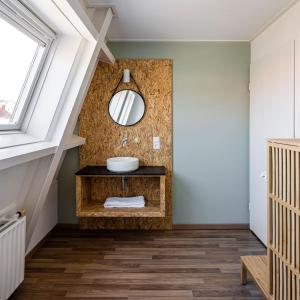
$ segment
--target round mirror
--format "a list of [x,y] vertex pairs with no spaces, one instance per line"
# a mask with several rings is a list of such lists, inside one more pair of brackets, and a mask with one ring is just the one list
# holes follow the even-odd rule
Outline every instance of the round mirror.
[[121,90],[113,95],[109,103],[109,113],[112,119],[118,124],[124,126],[128,126],[133,125],[139,122],[143,118],[145,110],[145,105],[143,97],[137,92],[132,90]]

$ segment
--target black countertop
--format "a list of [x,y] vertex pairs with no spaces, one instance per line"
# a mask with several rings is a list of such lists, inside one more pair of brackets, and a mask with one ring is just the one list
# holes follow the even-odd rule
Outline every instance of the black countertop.
[[107,170],[106,166],[86,166],[75,173],[75,175],[80,176],[91,176],[89,177],[96,176],[120,176],[118,177],[127,176],[161,176],[165,175],[165,167],[163,166],[143,166],[139,167],[136,171],[119,173]]

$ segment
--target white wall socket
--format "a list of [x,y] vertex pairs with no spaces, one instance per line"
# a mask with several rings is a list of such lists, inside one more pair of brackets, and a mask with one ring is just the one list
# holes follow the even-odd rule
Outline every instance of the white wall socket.
[[155,150],[159,150],[160,148],[160,137],[153,137],[153,149]]

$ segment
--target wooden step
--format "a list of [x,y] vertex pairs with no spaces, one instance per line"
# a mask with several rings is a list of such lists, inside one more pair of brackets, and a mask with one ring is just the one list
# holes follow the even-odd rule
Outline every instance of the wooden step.
[[269,276],[268,271],[267,256],[242,256],[241,259],[242,268],[241,275],[241,280],[243,285],[247,284],[247,273],[249,272],[253,278],[255,282],[262,292],[266,299],[271,300],[272,298],[269,292]]

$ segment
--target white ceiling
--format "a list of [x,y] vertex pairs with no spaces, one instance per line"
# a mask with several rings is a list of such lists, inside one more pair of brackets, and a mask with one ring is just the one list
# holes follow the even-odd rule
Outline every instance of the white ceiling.
[[85,0],[88,5],[107,4],[111,4],[115,5],[118,15],[113,20],[108,36],[109,40],[250,40],[259,31],[275,17],[296,1],[288,0]]

